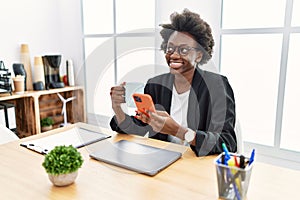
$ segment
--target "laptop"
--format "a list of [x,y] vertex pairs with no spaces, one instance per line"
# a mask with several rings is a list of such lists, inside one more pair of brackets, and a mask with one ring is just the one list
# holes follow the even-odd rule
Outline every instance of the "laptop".
[[131,170],[133,171],[151,176],[153,176],[169,166],[176,161],[182,156],[182,153],[168,150],[154,147],[133,142],[125,140],[121,140],[115,143],[106,142],[101,144],[97,150],[97,151],[91,153],[90,157],[97,160]]

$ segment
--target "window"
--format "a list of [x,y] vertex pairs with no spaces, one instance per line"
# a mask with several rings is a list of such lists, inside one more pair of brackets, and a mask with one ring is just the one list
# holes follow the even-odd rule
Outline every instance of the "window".
[[293,1],[293,5],[292,20],[292,26],[295,27],[293,26],[298,26],[299,28],[300,24],[300,0],[295,0]]
[[[300,62],[297,54],[300,50],[300,0],[223,0],[220,36],[220,71],[227,76],[235,92],[237,117],[241,121],[243,136],[247,144],[264,149],[270,155],[275,152],[279,157],[287,154],[291,157],[300,159],[300,149],[296,142],[300,140],[297,128],[297,118],[300,108],[297,104],[300,100],[299,87],[299,68],[297,64]],[[87,77],[86,82],[88,112],[108,116],[112,116],[109,93],[110,87],[129,78],[135,77],[138,81],[146,80],[154,75],[154,57],[159,58],[153,49],[155,41],[154,27],[155,21],[155,1],[151,0],[140,1],[136,0],[82,0],[83,8],[85,57],[86,61],[85,72]],[[166,10],[172,10],[171,6]]]
[[244,140],[267,145],[273,145],[274,141],[274,132],[276,115],[278,78],[279,78],[280,62],[282,35],[278,34],[230,34],[222,36],[222,66],[221,70],[229,79],[235,94],[236,102],[237,118],[242,122]]
[[298,76],[300,72],[299,68],[300,34],[300,0],[266,0],[262,1],[258,0],[223,0],[222,15],[220,63],[220,71],[225,74],[229,79],[235,92],[236,100],[237,117],[240,119],[242,125],[243,137],[248,144],[255,145],[259,148],[268,149],[266,155],[274,156],[274,150],[281,157],[288,155],[290,160],[295,155],[299,157],[300,148],[299,145],[300,135],[298,132],[298,119],[300,96],[299,88],[300,82]]
[[82,4],[84,35],[85,65],[86,81],[87,109],[88,113],[112,117],[111,103],[109,93],[111,87],[122,82],[129,80],[139,82],[146,80],[153,75],[154,67],[154,57],[155,33],[154,29],[155,23],[155,1],[151,0],[145,0],[141,1],[137,0],[82,0]]
[[154,28],[155,22],[155,16],[154,18],[155,12],[155,1],[153,0],[116,0],[116,32],[119,33],[129,32],[137,30],[136,32],[140,32],[140,29],[150,28]]
[[94,0],[83,0],[83,4],[84,24],[84,34],[87,35],[85,34],[113,33],[114,29],[113,24],[113,1],[109,0],[100,0],[102,1]]
[[299,142],[300,138],[299,133],[299,123],[300,103],[299,105],[300,99],[300,92],[299,87],[300,83],[299,78],[300,71],[299,64],[300,40],[300,33],[296,33],[290,35],[289,53],[287,66],[285,94],[283,112],[283,117],[282,128],[281,141],[280,148],[288,149],[300,152],[300,147]]
[[284,23],[285,5],[285,0],[275,0],[277,1],[271,0],[223,0],[223,9],[222,28],[227,29],[243,29],[256,28],[279,27],[283,27]]

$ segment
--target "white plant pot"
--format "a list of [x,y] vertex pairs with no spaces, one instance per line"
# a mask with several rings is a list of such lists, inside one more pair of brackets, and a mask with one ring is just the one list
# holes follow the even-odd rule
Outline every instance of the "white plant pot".
[[48,174],[48,176],[51,182],[56,186],[66,186],[72,184],[75,180],[78,174],[78,169],[77,171],[67,174],[62,174],[58,175]]
[[54,129],[53,128],[53,126],[51,125],[49,126],[45,126],[41,128],[43,133],[44,132]]

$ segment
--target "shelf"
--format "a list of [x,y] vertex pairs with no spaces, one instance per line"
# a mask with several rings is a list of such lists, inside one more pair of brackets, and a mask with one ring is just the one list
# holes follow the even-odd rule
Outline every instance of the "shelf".
[[67,103],[67,110],[68,122],[72,123],[81,122],[86,122],[86,117],[84,97],[84,91],[83,87],[76,86],[74,87],[66,87],[57,89],[53,89],[40,91],[27,91],[23,94],[0,94],[0,101],[3,102],[4,101],[15,105],[16,118],[17,130],[17,134],[20,138],[41,133],[40,119],[49,116],[53,118],[55,122],[54,127],[55,128],[59,127],[62,122],[63,124],[63,115],[61,114],[62,108],[62,103],[57,94],[60,93],[65,99],[76,95],[76,99],[73,100]]

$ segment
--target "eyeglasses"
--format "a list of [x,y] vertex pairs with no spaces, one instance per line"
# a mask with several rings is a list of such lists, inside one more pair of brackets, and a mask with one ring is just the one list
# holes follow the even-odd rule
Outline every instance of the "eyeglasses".
[[178,47],[178,51],[179,55],[184,56],[188,55],[188,54],[192,49],[199,50],[199,48],[192,47],[186,46],[181,46],[167,45],[166,51],[164,51],[168,54],[173,54],[176,50]]

